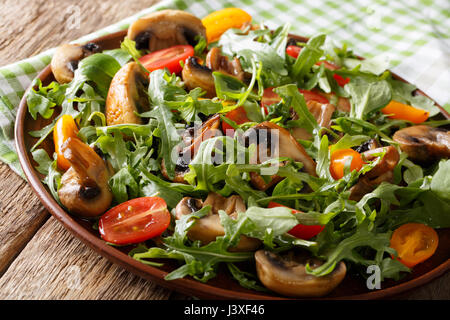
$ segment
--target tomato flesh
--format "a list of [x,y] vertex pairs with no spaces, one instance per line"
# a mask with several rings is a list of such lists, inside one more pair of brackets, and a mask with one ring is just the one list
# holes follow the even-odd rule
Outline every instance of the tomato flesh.
[[286,49],[286,53],[290,56],[296,59],[298,56],[302,48],[297,46],[292,45],[288,45]]
[[[324,229],[324,225],[306,225],[298,224],[288,232],[291,235],[297,238],[308,240],[317,235]],[[275,202],[269,202],[268,207],[268,208],[283,207],[287,207],[282,205]],[[292,209],[292,213],[295,214],[295,213],[299,213],[300,211]]]
[[390,243],[391,247],[397,251],[398,255],[398,260],[406,266],[410,268],[430,258],[435,252],[438,246],[439,238],[435,230],[430,227],[420,223],[407,223],[396,229],[392,235]]
[[[269,87],[264,90],[263,96],[261,100],[261,106],[267,109],[267,106],[277,103],[281,101],[281,97],[273,91],[273,87]],[[299,89],[299,92],[303,94],[304,97],[306,102],[309,101],[316,101],[320,103],[325,104],[329,103],[329,100],[325,97],[318,92],[320,91],[314,90],[309,90]]]
[[120,245],[139,243],[159,235],[166,230],[170,223],[171,216],[167,208],[166,202],[161,197],[141,197],[124,202],[111,209],[101,216],[99,223],[99,229],[102,239],[108,242]]
[[[235,109],[234,109],[226,114],[226,118],[227,118],[233,121],[238,125],[243,124],[247,122],[250,122],[250,119],[248,119],[245,109],[242,106]],[[233,127],[224,121],[222,121],[222,131],[228,136],[232,136],[234,135],[234,131]]]
[[178,45],[153,52],[142,57],[139,60],[146,69],[150,72],[159,69],[167,68],[171,73],[179,73],[183,70],[180,64],[180,61],[184,62],[188,58],[194,55],[194,48],[189,45]]
[[344,169],[346,164],[350,157],[352,158],[350,166],[350,171],[354,170],[359,171],[365,163],[362,158],[361,154],[356,151],[352,149],[339,149],[332,153],[330,160],[330,172],[333,178],[337,180],[341,179],[344,175]]

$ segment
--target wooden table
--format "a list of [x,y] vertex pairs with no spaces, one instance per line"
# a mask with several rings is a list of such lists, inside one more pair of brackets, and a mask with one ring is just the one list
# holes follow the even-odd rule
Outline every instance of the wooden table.
[[[132,274],[110,262],[80,242],[49,214],[27,184],[4,164],[0,165],[0,299],[143,299],[147,300],[168,299],[189,299],[189,297],[170,291]],[[142,0],[138,1],[124,0],[92,0],[86,1],[64,0],[7,0],[3,0],[0,12],[0,66],[31,56],[57,45],[74,39],[120,20],[158,2],[158,0]],[[450,299],[450,272],[442,277],[422,287],[396,298],[409,299]],[[81,13],[79,28],[68,28],[75,25],[70,19],[70,13],[77,9]]]

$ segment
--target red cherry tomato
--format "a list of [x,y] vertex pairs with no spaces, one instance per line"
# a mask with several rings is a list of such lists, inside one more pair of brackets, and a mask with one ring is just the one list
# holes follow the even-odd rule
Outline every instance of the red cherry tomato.
[[159,69],[167,68],[171,73],[178,73],[182,71],[182,68],[179,61],[184,61],[188,58],[194,55],[194,48],[189,45],[178,45],[153,52],[142,57],[139,60],[148,71],[153,71]]
[[296,59],[298,56],[302,48],[297,46],[292,45],[288,45],[286,49],[286,53],[290,56]]
[[[271,105],[275,103],[278,103],[282,99],[273,91],[273,87],[269,87],[264,90],[264,93],[261,102],[261,106],[262,106],[267,109],[267,106]],[[299,89],[299,92],[303,94],[306,101],[310,101],[310,100],[319,102],[320,103],[325,104],[329,103],[329,100],[325,97],[320,94],[319,91],[315,90],[307,90]]]
[[346,84],[350,82],[350,78],[346,77],[348,78],[343,78],[343,77],[337,74],[333,74],[334,79],[335,79],[339,86],[344,87]]
[[[226,114],[226,118],[227,118],[233,121],[238,125],[243,124],[247,122],[250,122],[250,119],[248,119],[245,109],[241,106],[241,107],[236,108]],[[228,136],[232,136],[234,135],[234,131],[233,127],[224,121],[222,121],[222,131]]]
[[365,163],[362,158],[361,154],[354,150],[349,148],[350,149],[341,149],[337,150],[331,154],[330,161],[330,172],[333,178],[337,180],[341,179],[344,175],[344,171],[345,165],[347,161],[350,157],[352,158],[350,166],[350,171],[354,170],[359,171]]
[[[293,236],[301,239],[308,240],[317,235],[324,229],[324,225],[306,225],[298,224],[288,232],[289,234]],[[287,207],[282,205],[275,202],[270,202],[269,201],[268,208],[283,207]],[[295,213],[299,213],[300,211],[292,209],[292,213],[295,214]]]
[[314,90],[307,90],[299,89],[299,92],[303,94],[306,101],[316,101],[322,104],[328,104],[329,102],[329,100],[325,97],[320,94],[319,91],[312,89]]
[[124,202],[111,209],[101,216],[99,223],[99,231],[103,239],[108,242],[120,245],[139,243],[159,235],[166,230],[170,223],[171,215],[167,208],[166,202],[161,197],[141,197]]

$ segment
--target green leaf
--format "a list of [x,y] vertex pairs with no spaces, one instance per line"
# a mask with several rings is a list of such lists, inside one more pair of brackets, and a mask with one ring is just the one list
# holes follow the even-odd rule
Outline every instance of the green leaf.
[[450,200],[450,160],[440,160],[439,165],[437,172],[433,176],[431,183],[431,190],[442,198],[445,199]]
[[299,126],[305,129],[311,133],[315,130],[319,129],[316,119],[314,117],[308,109],[304,98],[302,94],[298,90],[296,86],[292,84],[288,84],[274,89],[274,92],[278,94],[283,100],[286,104],[290,105],[297,114],[299,119],[298,120],[300,124]]
[[380,109],[387,105],[391,100],[391,89],[388,82],[384,80],[380,81],[374,82],[358,82],[352,81],[344,87],[351,97],[351,109],[350,116],[362,120],[366,119],[368,114],[372,112]]
[[38,165],[35,169],[42,174],[47,175],[48,175],[49,171],[49,169],[53,161],[50,158],[46,151],[43,149],[33,150],[32,155],[33,159]]
[[326,35],[320,34],[313,37],[311,37],[301,51],[292,67],[292,75],[297,78],[301,78],[305,76],[310,71],[312,67],[320,58],[323,54],[324,51],[320,47],[325,43]]

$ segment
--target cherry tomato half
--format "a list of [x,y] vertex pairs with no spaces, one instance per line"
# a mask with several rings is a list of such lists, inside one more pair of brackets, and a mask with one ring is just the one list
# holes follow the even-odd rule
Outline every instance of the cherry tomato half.
[[[278,102],[282,100],[281,99],[278,94],[277,94],[273,91],[273,87],[269,87],[264,90],[263,96],[261,100],[261,106],[265,108],[268,106]],[[325,97],[319,93],[319,91],[312,89],[314,90],[307,90],[299,89],[299,92],[303,94],[305,101],[310,101],[310,100],[319,102],[320,103],[325,104],[329,103],[329,100]]]
[[166,230],[170,223],[171,215],[167,208],[166,202],[161,197],[141,197],[124,202],[111,209],[101,216],[99,223],[99,229],[102,239],[108,242],[120,245],[139,243],[159,235]]
[[292,45],[288,45],[286,49],[286,53],[290,56],[296,59],[298,56],[302,48],[297,46]]
[[184,61],[188,58],[194,55],[194,48],[189,45],[177,45],[171,47],[153,52],[142,57],[139,60],[146,69],[150,72],[159,69],[167,68],[171,73],[179,73],[183,70],[180,64],[180,61]]
[[406,266],[410,268],[430,258],[435,252],[438,246],[439,240],[437,233],[433,228],[420,223],[408,223],[398,227],[393,233],[390,242],[390,246],[398,252],[398,260]]
[[[324,226],[322,225],[306,225],[298,224],[288,232],[289,234],[293,236],[301,239],[308,240],[320,233],[324,228]],[[275,202],[269,202],[268,207],[268,208],[283,207],[287,207],[282,205]],[[300,211],[292,209],[292,213],[295,214],[295,213],[299,213]]]
[[333,178],[337,180],[341,179],[344,175],[344,170],[346,163],[350,157],[352,158],[350,166],[350,171],[354,170],[359,171],[365,163],[362,158],[361,154],[356,151],[352,149],[340,149],[335,151],[331,154],[330,163],[330,172]]

